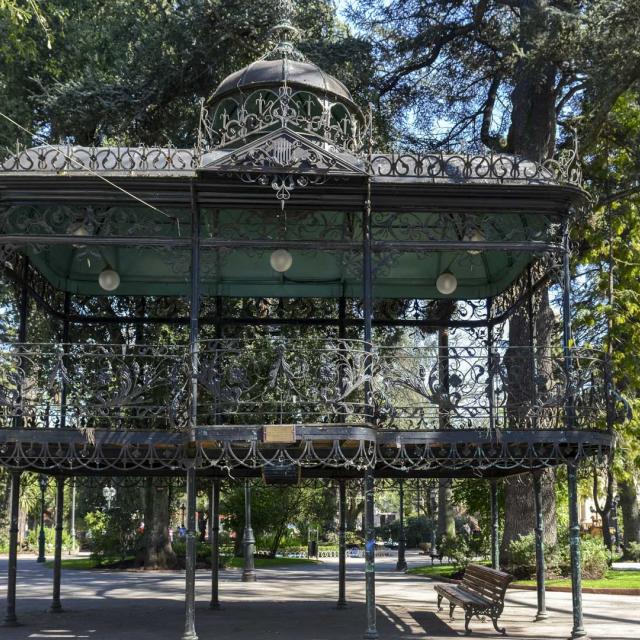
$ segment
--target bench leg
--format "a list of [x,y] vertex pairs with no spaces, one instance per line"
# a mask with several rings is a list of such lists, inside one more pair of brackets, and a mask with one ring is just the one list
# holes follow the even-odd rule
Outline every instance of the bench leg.
[[437,609],[438,611],[442,611],[442,607],[441,605],[443,597],[442,595],[438,594],[437,603]]
[[469,636],[472,632],[472,631],[469,626],[473,613],[471,608],[465,608],[465,634]]
[[491,619],[494,627],[497,632],[503,634],[501,635],[506,635],[506,628],[498,626],[498,616],[492,616]]
[[452,603],[450,603],[449,608],[449,619],[451,620],[455,619],[453,617],[453,613],[455,609],[456,605]]

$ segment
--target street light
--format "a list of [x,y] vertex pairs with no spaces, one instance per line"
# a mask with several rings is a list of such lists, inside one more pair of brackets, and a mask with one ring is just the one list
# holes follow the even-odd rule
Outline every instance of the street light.
[[38,552],[37,563],[43,563],[46,561],[45,552],[45,547],[46,541],[45,537],[44,524],[45,498],[45,494],[48,484],[48,477],[44,474],[40,474],[38,480],[41,493],[40,527],[38,543]]
[[112,486],[105,486],[102,493],[107,503],[107,510],[110,510],[111,506],[111,502],[114,500],[116,493],[116,489]]

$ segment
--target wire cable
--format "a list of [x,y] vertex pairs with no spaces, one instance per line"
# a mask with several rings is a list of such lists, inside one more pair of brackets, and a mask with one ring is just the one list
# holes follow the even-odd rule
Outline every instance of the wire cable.
[[80,168],[95,177],[101,180],[145,206],[162,215],[176,223],[178,237],[181,237],[180,225],[180,221],[178,217],[171,215],[132,193],[91,169],[83,165],[77,160],[63,151],[59,146],[55,146],[48,143],[44,137],[31,131],[17,122],[7,115],[0,111],[0,116],[32,137],[38,140],[46,147],[58,152],[69,161],[76,164]]

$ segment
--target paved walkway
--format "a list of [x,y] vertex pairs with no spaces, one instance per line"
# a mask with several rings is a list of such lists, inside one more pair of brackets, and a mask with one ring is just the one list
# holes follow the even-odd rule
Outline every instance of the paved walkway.
[[[49,614],[52,570],[36,563],[33,557],[21,557],[19,563],[18,614],[22,627],[0,629],[1,640],[19,640],[53,638],[86,638],[96,640],[179,640],[183,629],[183,574],[172,572],[63,571],[62,595],[65,614]],[[361,560],[349,559],[347,592],[351,607],[338,612],[334,605],[337,592],[337,563],[328,561],[316,566],[301,566],[258,571],[259,581],[251,584],[241,583],[239,570],[222,571],[221,589],[222,611],[209,611],[209,574],[198,571],[196,626],[201,640],[350,640],[361,638],[365,627],[363,565]],[[462,616],[449,623],[446,613],[437,613],[431,580],[394,572],[394,561],[386,559],[378,562],[377,585],[378,626],[381,640],[440,639],[464,636]],[[535,612],[535,591],[509,590],[502,620],[510,636],[532,640],[567,639],[571,630],[570,593],[547,593],[549,621],[532,623]],[[593,640],[640,639],[640,597],[584,595],[586,627]],[[474,620],[471,625],[477,638],[499,638],[489,623]],[[0,558],[0,598],[6,598],[6,561]],[[424,563],[423,559],[409,557],[410,564]],[[0,615],[4,618],[4,601],[0,607]]]

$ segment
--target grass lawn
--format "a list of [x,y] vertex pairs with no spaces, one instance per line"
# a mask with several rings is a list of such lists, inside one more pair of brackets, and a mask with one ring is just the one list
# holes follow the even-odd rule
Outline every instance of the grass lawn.
[[409,569],[406,573],[413,575],[417,575],[425,577],[435,578],[436,579],[441,577],[450,578],[458,571],[453,565],[444,564],[442,565],[426,565]]
[[[108,568],[110,564],[116,564],[121,558],[113,558],[105,560],[101,563],[89,557],[81,558],[70,558],[62,560],[62,569],[85,570]],[[255,568],[275,568],[284,566],[312,564],[317,564],[316,560],[303,559],[297,558],[277,558],[273,559],[267,558],[255,558]],[[228,567],[242,568],[243,564],[243,558],[238,558],[234,557],[229,560]],[[53,565],[53,561],[49,561],[44,565],[52,569]]]
[[[62,559],[62,569],[86,570],[99,568],[119,561],[121,558],[115,558],[105,559],[101,563],[90,557],[84,557],[82,558],[76,558]],[[49,568],[53,568],[53,561],[46,561],[45,566]]]
[[[255,558],[254,562],[257,569],[262,568],[275,568],[284,566],[317,564],[317,560],[298,558]],[[240,557],[232,557],[227,566],[237,568],[242,568],[243,566],[244,559]]]
[[[582,587],[593,588],[628,589],[640,589],[640,570],[614,570],[610,569],[604,578],[597,580],[582,579]],[[558,579],[556,580],[547,580],[545,585],[550,586],[570,587],[571,583],[570,579]],[[513,583],[515,584],[535,586],[535,580],[524,580]]]

